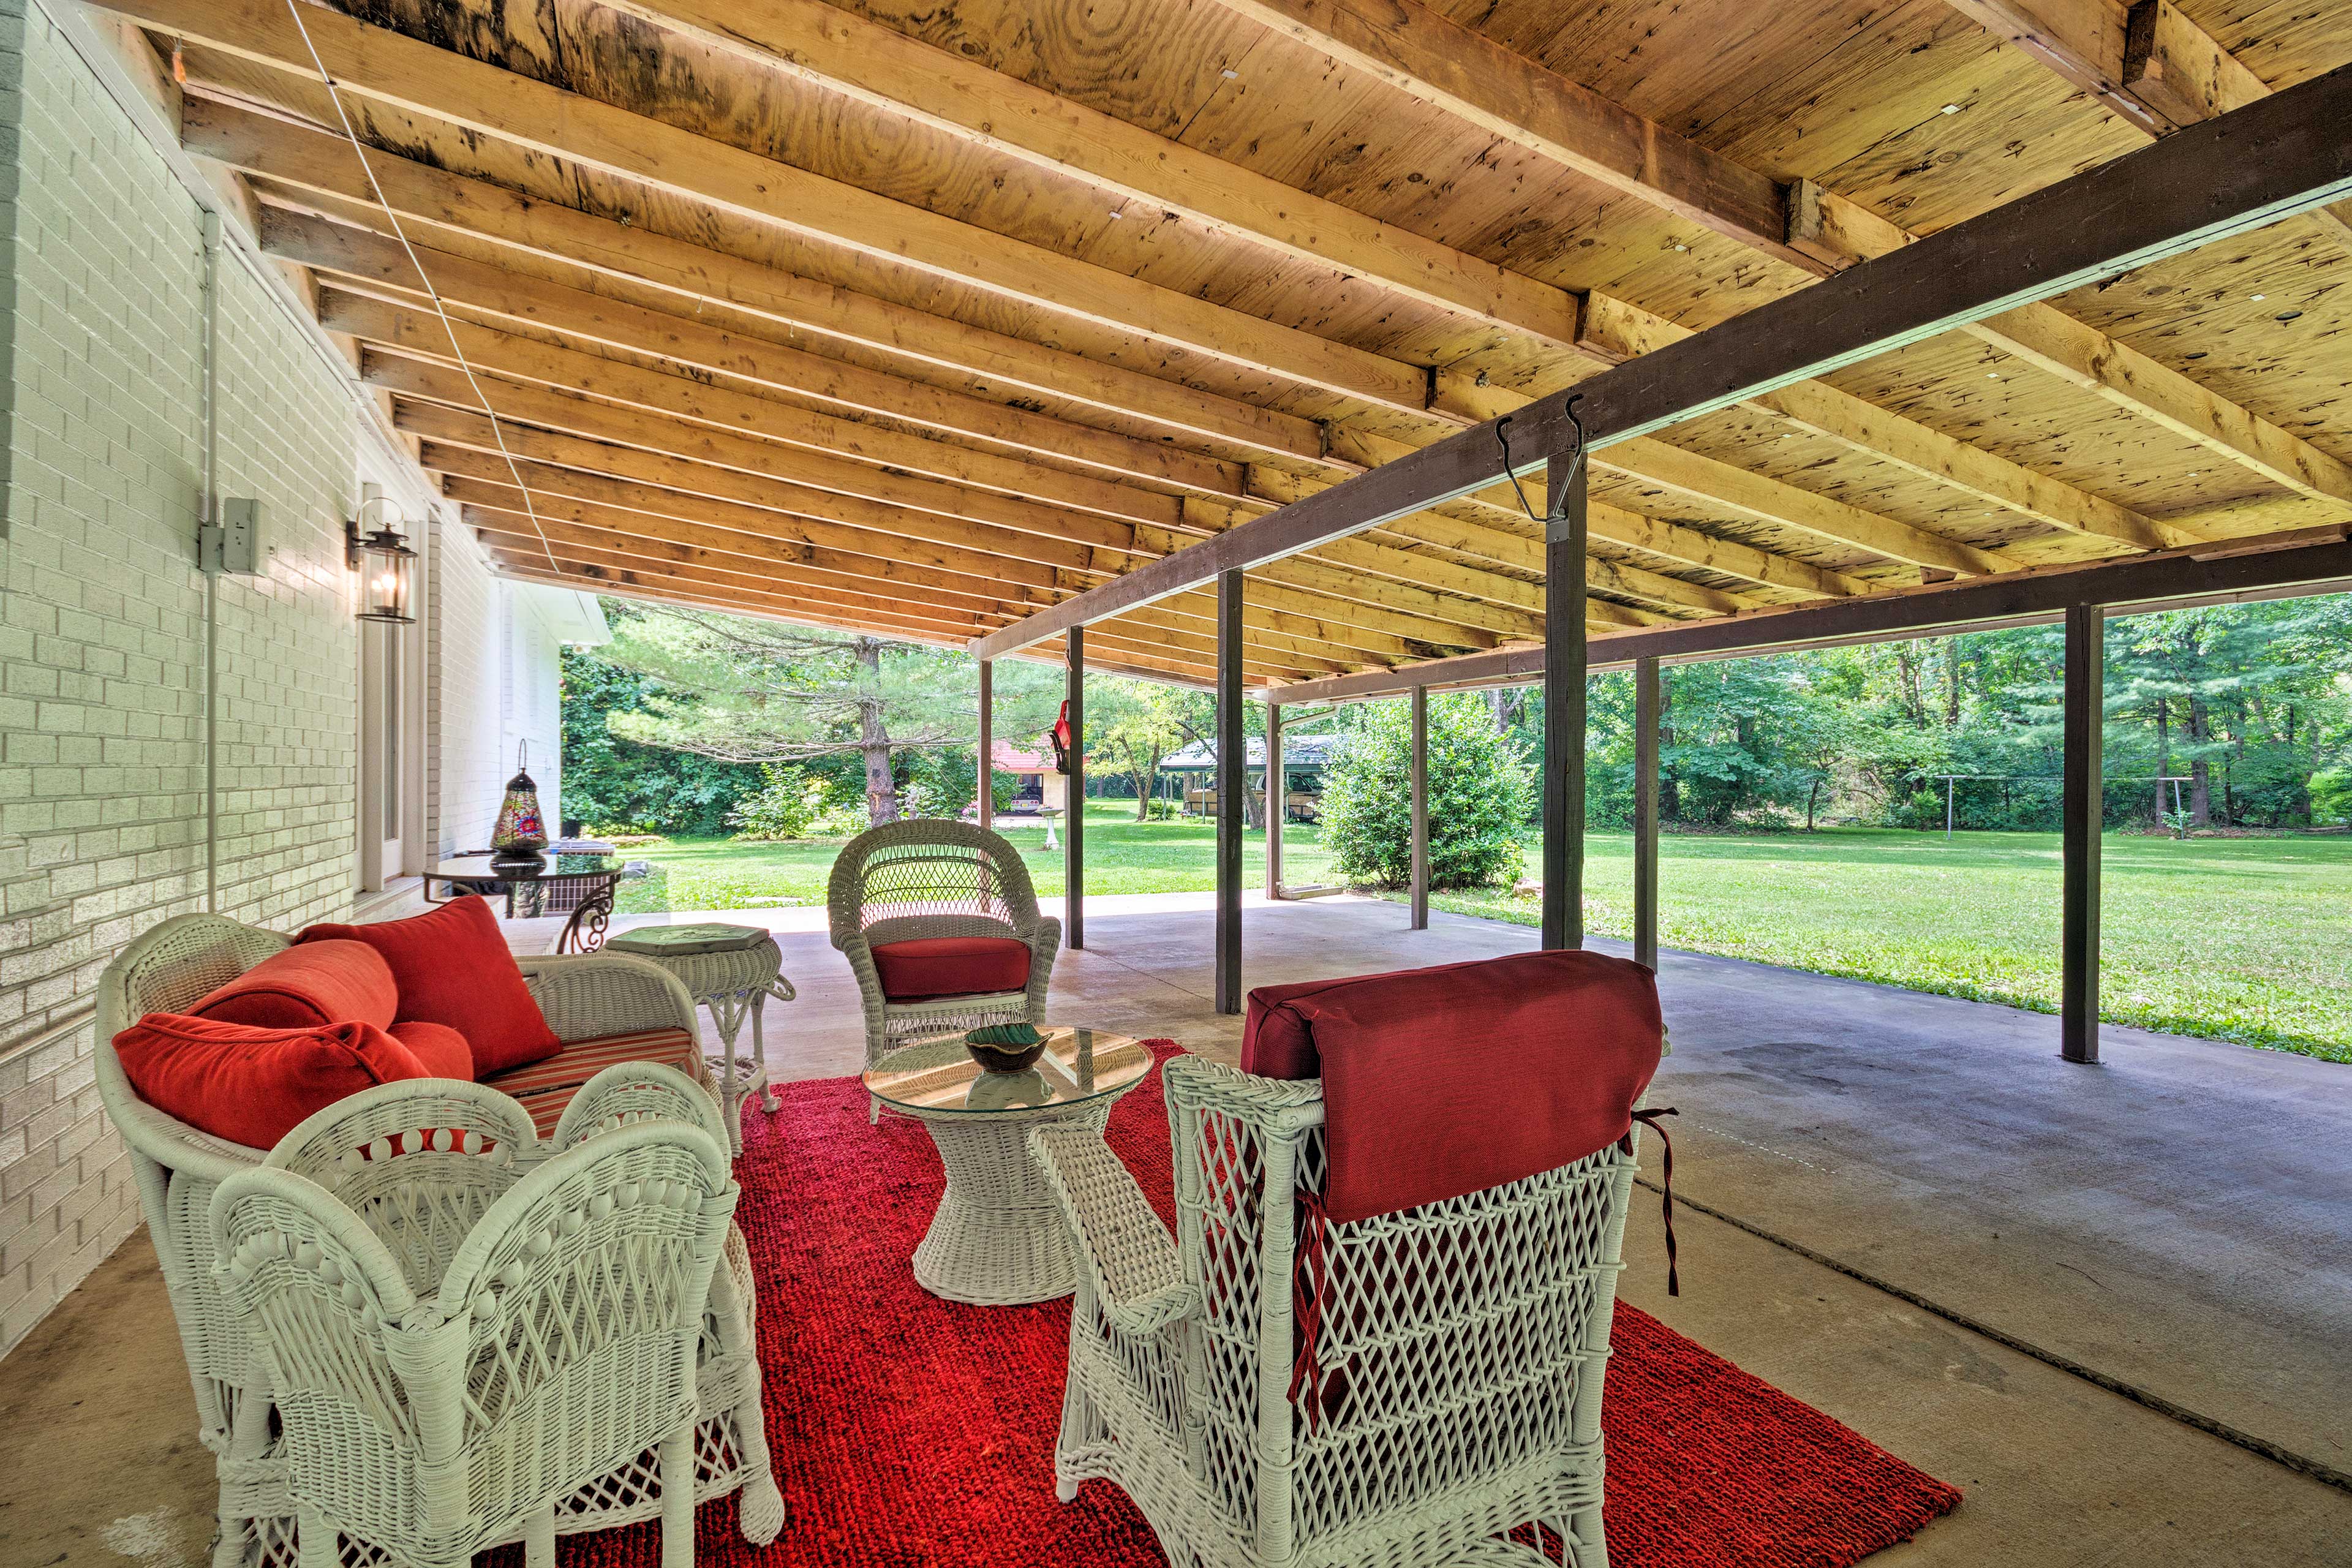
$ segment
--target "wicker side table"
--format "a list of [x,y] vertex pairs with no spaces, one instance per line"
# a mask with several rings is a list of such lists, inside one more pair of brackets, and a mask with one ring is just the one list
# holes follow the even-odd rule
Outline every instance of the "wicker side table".
[[[606,949],[648,958],[675,974],[698,1004],[708,1007],[724,1046],[724,1055],[710,1063],[724,1100],[733,1155],[741,1153],[740,1110],[743,1100],[759,1092],[766,1112],[780,1109],[770,1084],[764,1055],[763,1006],[769,996],[791,1002],[797,993],[781,974],[781,951],[772,935],[758,928],[717,924],[689,926],[640,928],[607,942]],[[751,1024],[751,1053],[748,1058],[738,1058],[738,1040],[747,1015]]]
[[938,1211],[911,1260],[915,1280],[934,1296],[968,1304],[1013,1306],[1069,1295],[1076,1286],[1076,1265],[1065,1219],[1025,1142],[1029,1129],[1042,1121],[1078,1121],[1100,1132],[1114,1102],[1149,1074],[1154,1058],[1140,1040],[1080,1028],[1045,1025],[1046,1046],[1034,1066],[1016,1073],[985,1072],[969,1055],[959,1034],[922,1042],[892,1052],[864,1075],[864,1085],[877,1100],[925,1123],[938,1149],[947,1181]]

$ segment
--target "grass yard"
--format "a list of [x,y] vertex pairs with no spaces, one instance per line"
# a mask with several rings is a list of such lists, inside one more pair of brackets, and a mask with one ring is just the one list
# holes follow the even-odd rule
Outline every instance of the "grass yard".
[[[2054,1013],[2058,998],[2059,842],[2056,835],[1971,833],[1948,844],[1940,835],[1877,829],[1833,829],[1809,836],[1668,836],[1661,852],[1661,941],[1664,945]],[[2290,1050],[2352,1063],[2352,837],[2189,839],[2109,836],[2105,847],[2103,1013],[2112,1022]],[[683,910],[820,905],[838,842],[784,845],[682,840],[626,853],[663,868],[667,907]],[[1098,894],[1205,890],[1213,886],[1213,824],[1196,819],[1136,824],[1131,806],[1105,802],[1087,812],[1087,890]],[[1598,831],[1588,838],[1587,921],[1597,933],[1631,935],[1631,836]],[[1537,902],[1496,892],[1434,895],[1439,909],[1534,925]],[[1294,884],[1333,879],[1316,829],[1294,825],[1286,833],[1286,879]],[[1045,853],[1042,826],[1013,830],[1044,896],[1062,893],[1060,855]],[[1263,882],[1263,835],[1250,835],[1244,845],[1244,886]],[[655,891],[642,883],[625,885],[623,910]]]
[[[1667,836],[1660,847],[1660,944],[2054,1013],[2059,1004],[2060,842],[2057,834],[1964,833],[1948,843],[1938,834],[1843,827],[1811,835]],[[2188,839],[2109,835],[2103,845],[2102,1017],[2116,1023],[2284,1049],[2352,1063],[2352,837]],[[1599,831],[1588,837],[1587,922],[1595,932],[1629,938],[1632,928],[1632,836]],[[1433,895],[1434,907],[1536,925],[1538,902],[1499,892]],[[1527,875],[1540,874],[1532,852]]]

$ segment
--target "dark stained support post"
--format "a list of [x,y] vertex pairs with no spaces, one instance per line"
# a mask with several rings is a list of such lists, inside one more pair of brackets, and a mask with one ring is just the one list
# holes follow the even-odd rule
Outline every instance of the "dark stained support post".
[[1546,493],[1551,499],[1550,514],[1560,520],[1547,525],[1544,690],[1546,722],[1543,814],[1541,945],[1547,949],[1580,948],[1583,938],[1581,899],[1584,858],[1586,698],[1586,563],[1587,511],[1583,465],[1557,456],[1548,462]]
[[1429,872],[1427,797],[1427,688],[1416,685],[1410,692],[1410,790],[1411,845],[1410,857],[1411,930],[1425,930],[1428,926]]
[[1265,848],[1265,895],[1270,901],[1282,897],[1283,873],[1282,861],[1284,818],[1286,814],[1286,790],[1283,786],[1282,708],[1270,700],[1266,705],[1265,777],[1266,844]]
[[2070,1062],[2098,1063],[2101,836],[2103,826],[2103,697],[2104,613],[2097,604],[2069,605],[2064,621],[2062,962],[2062,1057]]
[[1659,837],[1658,827],[1661,673],[1656,658],[1645,657],[1635,663],[1635,752],[1633,798],[1634,863],[1633,900],[1634,961],[1655,969],[1657,957]]
[[977,824],[984,829],[992,829],[992,661],[981,659],[978,663],[979,689],[978,692],[979,723],[976,794]]
[[1066,861],[1065,944],[1069,950],[1082,950],[1085,945],[1084,908],[1084,816],[1085,809],[1084,627],[1073,626],[1066,635],[1066,689],[1071,731],[1069,753],[1068,798],[1064,840]]
[[1220,1014],[1237,1015],[1244,1009],[1241,982],[1241,935],[1243,794],[1246,787],[1242,662],[1243,573],[1230,569],[1218,574],[1216,701],[1218,806],[1216,843],[1215,1005]]

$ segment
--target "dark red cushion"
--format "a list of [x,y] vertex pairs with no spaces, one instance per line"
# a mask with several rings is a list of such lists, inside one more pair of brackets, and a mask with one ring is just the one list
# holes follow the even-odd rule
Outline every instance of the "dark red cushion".
[[1256,1030],[1244,1048],[1247,1070],[1309,1066],[1324,1085],[1328,1165],[1323,1201],[1332,1221],[1345,1223],[1496,1186],[1582,1159],[1622,1137],[1663,1055],[1664,1033],[1654,975],[1645,966],[1599,953],[1570,950],[1518,954],[1429,969],[1261,990],[1250,997]]
[[468,894],[414,918],[363,925],[320,924],[308,928],[296,938],[297,944],[352,939],[371,945],[387,963],[399,992],[395,1023],[428,1022],[456,1029],[468,1041],[478,1078],[551,1056],[561,1046],[531,996],[485,899]]
[[893,1002],[909,1002],[954,996],[1022,991],[1028,984],[1032,952],[1027,943],[1014,938],[938,938],[912,940],[881,944],[871,948],[885,995]]
[[463,1035],[452,1027],[419,1020],[393,1024],[387,1032],[415,1055],[430,1077],[472,1080],[477,1076],[470,1045]]
[[383,1029],[394,1023],[398,995],[392,972],[381,955],[362,942],[317,942],[281,950],[188,1006],[184,1015],[265,1028],[299,1029],[347,1022],[364,1022]]
[[130,1083],[143,1101],[202,1131],[236,1144],[269,1149],[310,1115],[373,1084],[433,1076],[405,1046],[369,1023],[353,1021],[301,1029],[270,1029],[185,1016],[150,1014],[114,1037],[114,1047]]

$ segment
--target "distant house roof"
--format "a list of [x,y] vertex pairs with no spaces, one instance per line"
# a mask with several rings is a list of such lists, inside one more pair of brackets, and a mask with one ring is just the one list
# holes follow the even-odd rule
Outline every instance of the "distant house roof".
[[1055,771],[1051,758],[1037,752],[1022,750],[1000,740],[994,743],[992,753],[996,771],[1017,773],[1041,773]]
[[[1327,735],[1298,735],[1284,737],[1283,758],[1285,769],[1320,769],[1328,766],[1335,753],[1339,737]],[[1160,763],[1163,771],[1186,772],[1213,770],[1217,765],[1215,747],[1209,742],[1194,742],[1170,755]],[[1265,761],[1265,740],[1261,737],[1248,737],[1246,742],[1245,763],[1250,767],[1263,767]]]

